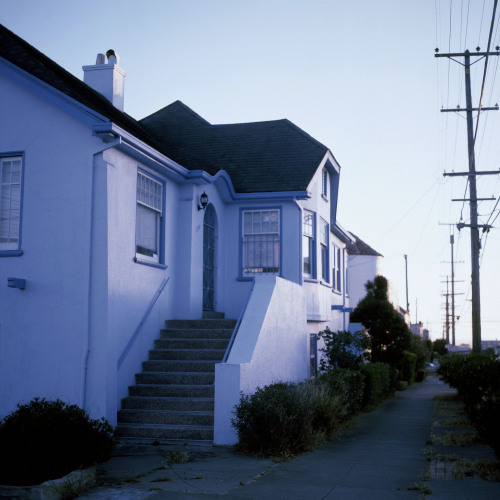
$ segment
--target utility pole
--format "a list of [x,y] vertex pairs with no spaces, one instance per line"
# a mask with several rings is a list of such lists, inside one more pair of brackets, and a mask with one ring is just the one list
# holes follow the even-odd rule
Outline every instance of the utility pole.
[[453,248],[454,244],[454,235],[450,235],[451,251],[451,299],[452,297],[451,306],[451,314],[452,322],[451,320],[452,334],[452,345],[455,345],[455,302],[454,279],[454,252]]
[[[480,57],[482,58],[493,55],[497,56],[500,55],[500,48],[497,46],[497,52],[482,52],[478,51],[472,54],[467,50],[463,53],[435,54],[435,57],[447,57],[457,62],[455,57],[464,57],[466,104],[466,109],[464,110],[459,107],[455,109],[442,109],[441,112],[449,112],[466,111],[467,123],[468,155],[468,172],[462,173],[446,173],[443,175],[467,175],[470,189],[470,199],[465,201],[470,201],[470,224],[465,224],[461,223],[457,225],[459,230],[465,227],[470,227],[471,251],[471,279],[472,301],[472,348],[473,352],[477,353],[481,351],[481,332],[480,299],[479,255],[480,245],[477,206],[477,202],[476,175],[488,174],[493,172],[476,172],[475,167],[474,142],[473,120],[472,111],[498,110],[498,106],[491,108],[484,107],[478,108],[472,108],[471,86],[470,79],[471,56]],[[496,171],[493,173],[500,173]]]
[[[446,340],[447,344],[450,344],[450,337],[449,332],[450,328],[449,315],[449,301],[448,280],[448,275],[446,278]],[[455,345],[454,341],[452,345]]]
[[[405,253],[404,257],[405,261],[405,265],[406,283],[406,310],[408,313],[409,316],[409,305],[408,286],[408,271],[407,256]],[[410,323],[411,325],[411,321],[410,319]]]

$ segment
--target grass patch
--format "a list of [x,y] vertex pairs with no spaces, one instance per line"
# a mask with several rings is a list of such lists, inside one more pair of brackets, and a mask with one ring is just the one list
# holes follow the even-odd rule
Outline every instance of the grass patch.
[[186,452],[174,451],[170,451],[166,459],[169,464],[177,464],[186,463],[188,460],[188,453]]
[[467,419],[444,419],[439,422],[442,426],[457,427],[471,428],[472,426],[469,420]]
[[500,482],[500,462],[498,461],[486,459],[482,459],[474,461],[462,459],[458,459],[455,464],[452,475],[456,479],[461,479],[479,477],[484,480]]
[[412,486],[407,488],[409,489],[407,490],[413,491],[417,491],[421,494],[425,495],[432,494],[432,490],[428,483],[416,483]]
[[431,437],[431,444],[437,445],[454,446],[466,446],[484,442],[477,434],[468,432],[462,433],[444,432],[438,436],[434,434]]

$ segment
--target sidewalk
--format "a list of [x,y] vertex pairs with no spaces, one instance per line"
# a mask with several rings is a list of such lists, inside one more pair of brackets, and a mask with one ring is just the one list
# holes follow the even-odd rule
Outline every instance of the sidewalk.
[[86,500],[128,500],[143,499],[154,500],[187,498],[215,498],[222,495],[243,499],[323,499],[360,500],[419,499],[426,498],[433,499],[476,500],[500,498],[500,483],[468,479],[428,478],[430,466],[424,451],[431,435],[433,422],[434,394],[453,392],[435,378],[431,377],[386,401],[373,411],[357,417],[352,427],[341,436],[292,461],[278,464],[268,459],[261,459],[233,453],[231,448],[201,443],[163,443],[157,446],[142,442],[124,442],[119,445],[113,458],[102,466],[98,479],[101,484],[80,498]]

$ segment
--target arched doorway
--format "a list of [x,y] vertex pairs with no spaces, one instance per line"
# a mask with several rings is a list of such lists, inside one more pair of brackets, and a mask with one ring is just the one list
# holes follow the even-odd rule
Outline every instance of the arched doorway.
[[215,209],[213,205],[209,204],[205,211],[203,225],[203,311],[215,311],[215,271],[217,228],[217,218]]

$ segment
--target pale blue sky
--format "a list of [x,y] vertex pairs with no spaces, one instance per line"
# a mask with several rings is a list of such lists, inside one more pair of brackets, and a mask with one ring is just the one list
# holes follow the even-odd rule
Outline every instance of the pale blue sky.
[[[465,118],[438,110],[466,103],[463,94],[463,71],[458,64],[433,57],[436,45],[444,52],[486,47],[493,1],[475,2],[460,0],[321,0],[174,0],[42,0],[0,0],[0,22],[81,79],[83,65],[94,64],[96,54],[112,48],[121,55],[120,65],[126,72],[125,111],[139,119],[178,99],[212,123],[232,123],[287,118],[330,148],[342,167],[338,215],[340,222],[385,256],[385,274],[398,287],[401,305],[406,305],[404,254],[408,255],[410,308],[414,322],[418,299],[418,318],[430,328],[433,338],[440,338],[443,330],[445,278],[450,272],[449,226],[439,226],[438,222],[457,223],[463,204],[451,202],[451,198],[464,198],[465,178],[442,178],[443,170],[467,170]],[[500,311],[497,284],[500,280],[498,257],[500,249],[499,229],[489,233],[482,263],[482,301],[483,339],[500,338]],[[497,111],[481,116],[477,145],[477,170],[491,170],[500,168]],[[457,240],[456,271],[456,292],[468,293],[470,277],[470,242],[465,229]],[[471,341],[470,304],[463,295],[457,296],[457,343]],[[491,58],[483,106],[500,101],[500,86],[495,82],[497,58]],[[478,196],[500,196],[500,176],[479,179]],[[473,66],[473,97],[477,106],[484,63]],[[485,222],[495,203],[488,202],[479,206]],[[496,24],[493,46],[500,43]],[[467,205],[462,215],[468,219]]]

